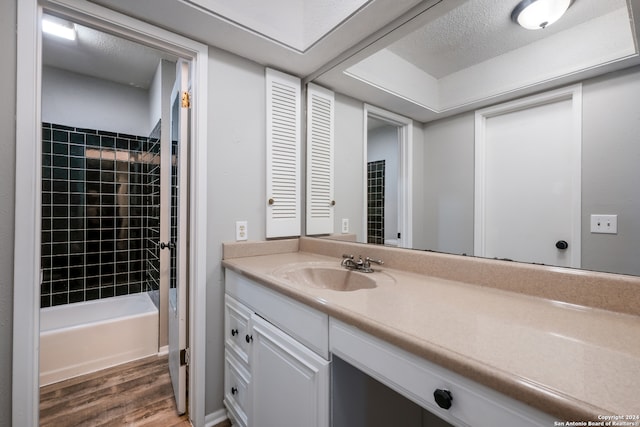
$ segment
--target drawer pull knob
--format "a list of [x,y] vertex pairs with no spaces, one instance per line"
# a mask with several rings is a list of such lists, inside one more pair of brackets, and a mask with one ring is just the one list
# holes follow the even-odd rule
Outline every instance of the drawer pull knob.
[[253,337],[252,336],[247,334],[245,338],[246,342],[249,343],[253,341]]
[[236,387],[232,387],[231,390],[232,395],[233,395],[237,394],[238,390]]
[[452,406],[452,402],[453,398],[451,393],[449,390],[441,389],[436,389],[434,392],[434,398],[439,407],[448,410]]
[[232,329],[231,332],[232,336],[236,336],[239,332],[238,329]]

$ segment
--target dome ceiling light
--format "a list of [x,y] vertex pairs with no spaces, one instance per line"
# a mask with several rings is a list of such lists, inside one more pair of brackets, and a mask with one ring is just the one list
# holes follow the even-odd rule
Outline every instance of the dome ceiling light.
[[511,19],[523,27],[530,30],[543,29],[552,24],[561,18],[571,4],[571,0],[522,0],[514,9],[511,15]]

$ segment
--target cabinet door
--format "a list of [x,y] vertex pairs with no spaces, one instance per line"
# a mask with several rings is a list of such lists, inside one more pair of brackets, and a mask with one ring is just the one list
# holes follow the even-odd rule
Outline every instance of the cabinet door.
[[306,164],[307,174],[306,230],[308,235],[323,234],[329,234],[334,232],[334,207],[335,203],[334,194],[334,92],[311,83],[307,87],[307,160]]
[[301,427],[299,426],[324,427],[329,426],[329,363],[295,340],[260,317],[254,314],[251,319],[252,327],[251,371],[252,402],[249,423],[254,426]]
[[278,237],[299,236],[301,228],[300,183],[300,166],[301,136],[300,132],[301,110],[301,83],[299,78],[266,68],[266,132],[267,170],[266,191],[267,207],[266,238]]

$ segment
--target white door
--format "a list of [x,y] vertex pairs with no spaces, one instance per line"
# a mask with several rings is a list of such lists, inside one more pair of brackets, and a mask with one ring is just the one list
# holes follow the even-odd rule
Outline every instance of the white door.
[[475,125],[483,127],[476,142],[476,255],[561,266],[580,267],[580,120],[581,112],[579,86],[575,90],[561,91],[549,98],[555,92],[480,111],[484,118]]
[[171,191],[170,203],[171,211],[171,275],[169,293],[168,315],[169,327],[169,369],[176,401],[177,410],[181,414],[186,412],[186,387],[187,331],[186,327],[187,309],[187,235],[188,179],[187,166],[189,138],[189,64],[181,59],[176,66],[176,78],[171,97],[171,171],[170,177]]
[[251,374],[252,400],[249,417],[249,425],[257,426],[298,427],[302,426],[315,427],[327,427],[329,423],[329,363],[286,334],[255,314],[251,318],[252,325]]

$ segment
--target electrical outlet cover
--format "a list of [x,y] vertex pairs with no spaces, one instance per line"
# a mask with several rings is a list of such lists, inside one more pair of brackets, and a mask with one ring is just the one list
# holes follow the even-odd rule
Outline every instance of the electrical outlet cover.
[[593,214],[590,218],[591,228],[590,226],[591,233],[610,234],[617,234],[617,215],[607,215]]
[[236,241],[244,241],[248,240],[248,234],[247,221],[236,221]]

